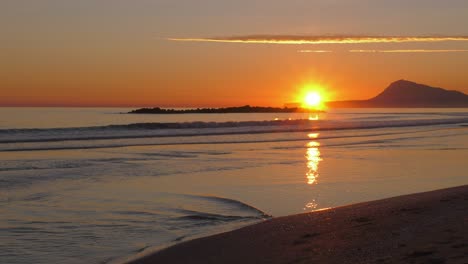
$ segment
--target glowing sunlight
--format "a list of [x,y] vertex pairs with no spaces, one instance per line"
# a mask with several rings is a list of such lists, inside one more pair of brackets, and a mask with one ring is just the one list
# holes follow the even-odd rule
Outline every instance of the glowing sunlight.
[[297,95],[296,100],[298,102],[300,102],[301,107],[305,109],[322,110],[326,108],[325,102],[329,99],[327,95],[326,89],[321,85],[315,84],[309,84],[311,83],[301,86],[300,91]]
[[322,101],[322,99],[321,95],[317,92],[310,92],[305,96],[304,101],[304,103],[307,107],[312,108],[316,107],[320,105]]

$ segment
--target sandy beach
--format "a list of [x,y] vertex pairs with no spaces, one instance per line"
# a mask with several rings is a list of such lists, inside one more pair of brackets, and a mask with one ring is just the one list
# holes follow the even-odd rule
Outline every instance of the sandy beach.
[[234,231],[181,243],[132,262],[132,264],[163,263],[468,263],[468,190],[468,185],[458,187],[362,203],[309,213],[276,218]]

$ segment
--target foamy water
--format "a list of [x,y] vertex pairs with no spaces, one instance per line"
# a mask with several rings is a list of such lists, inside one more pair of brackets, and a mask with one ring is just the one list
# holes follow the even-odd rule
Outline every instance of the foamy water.
[[292,114],[238,114],[136,115],[122,114],[130,109],[0,108],[0,263],[98,263],[109,262],[147,252],[159,247],[196,237],[232,229],[266,219],[270,216],[280,216],[403,194],[459,185],[468,183],[466,158],[468,154],[468,111],[463,109],[384,109],[342,110],[316,115]]

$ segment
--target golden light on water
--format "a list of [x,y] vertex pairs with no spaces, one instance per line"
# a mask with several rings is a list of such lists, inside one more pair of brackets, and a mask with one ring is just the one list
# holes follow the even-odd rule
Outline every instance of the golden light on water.
[[315,199],[312,200],[312,201],[306,204],[304,210],[315,210],[318,206],[318,205]]
[[319,115],[317,114],[313,115],[309,115],[308,120],[312,121],[316,121],[319,120]]
[[[319,175],[318,172],[318,167],[321,160],[321,154],[319,149],[320,143],[315,141],[312,141],[307,144],[306,158],[307,162],[307,169],[308,169],[306,174],[307,182],[310,185],[315,184]],[[314,138],[318,137],[318,134],[308,134],[309,138]]]

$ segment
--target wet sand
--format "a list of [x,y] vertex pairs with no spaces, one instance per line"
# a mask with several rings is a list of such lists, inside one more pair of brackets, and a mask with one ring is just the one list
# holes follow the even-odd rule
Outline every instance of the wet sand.
[[182,243],[132,262],[136,264],[159,263],[285,263],[468,263],[468,185],[441,190],[402,196],[309,213],[276,218],[237,230]]

